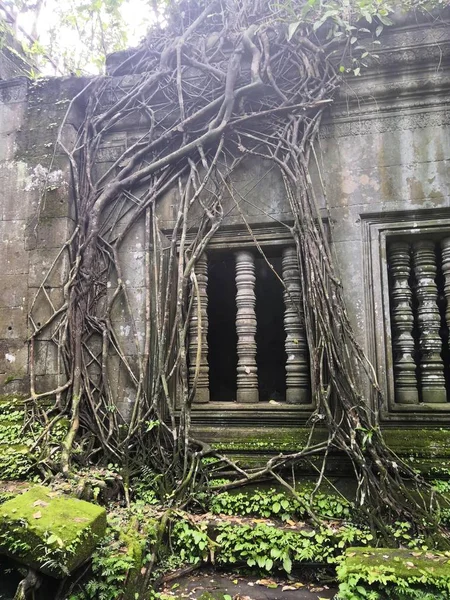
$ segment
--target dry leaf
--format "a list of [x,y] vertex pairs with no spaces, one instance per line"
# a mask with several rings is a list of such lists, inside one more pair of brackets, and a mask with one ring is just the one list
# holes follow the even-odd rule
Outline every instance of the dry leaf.
[[260,579],[256,581],[257,586],[258,585],[261,585],[269,588],[274,589],[278,587],[278,584],[272,579],[267,578],[265,579]]
[[43,516],[42,515],[40,511],[37,511],[37,512],[33,514],[33,518],[38,519],[39,519]]
[[405,565],[409,568],[411,568],[415,567],[414,563],[413,563],[410,561],[406,561]]
[[291,585],[284,585],[282,588],[282,592],[292,590],[296,590],[297,588],[295,586]]

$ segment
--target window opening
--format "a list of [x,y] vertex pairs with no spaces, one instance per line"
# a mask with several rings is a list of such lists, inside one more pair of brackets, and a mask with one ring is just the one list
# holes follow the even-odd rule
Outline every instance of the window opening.
[[208,265],[208,315],[209,319],[208,340],[209,384],[211,401],[222,402],[236,400],[237,377],[237,350],[235,260],[232,253],[218,256],[219,257],[209,256]]
[[285,373],[286,361],[284,319],[284,312],[283,287],[281,281],[282,273],[281,256],[271,256],[269,260],[276,272],[278,277],[274,273],[263,257],[255,259],[256,283],[255,287],[256,301],[257,335],[256,333],[259,401],[284,401],[286,397],[286,377]]

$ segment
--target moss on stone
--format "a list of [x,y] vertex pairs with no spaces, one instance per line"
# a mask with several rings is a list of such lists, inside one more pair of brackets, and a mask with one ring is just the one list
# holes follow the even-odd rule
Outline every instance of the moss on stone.
[[450,591],[450,552],[415,551],[404,549],[370,548],[353,547],[347,550],[337,570],[338,578],[340,582],[339,595],[343,600],[365,598],[371,593],[373,598],[380,599],[389,597],[394,600],[408,598],[430,597],[439,598],[447,598]]
[[441,428],[425,429],[412,428],[406,429],[407,428],[397,429],[383,429],[384,437],[388,445],[404,456],[410,456],[422,458],[450,458],[450,430]]
[[63,577],[85,561],[90,556],[98,541],[103,537],[106,527],[106,512],[102,507],[80,500],[66,496],[58,495],[40,486],[35,486],[27,492],[8,501],[0,506],[0,552],[54,577]]
[[410,579],[420,576],[420,573],[425,573],[433,576],[433,578],[441,578],[450,579],[450,555],[448,552],[444,553],[425,551],[414,551],[406,549],[368,548],[355,547],[347,550],[345,556],[345,563],[349,573],[359,573],[363,570],[377,571],[380,573],[395,573],[397,578]]

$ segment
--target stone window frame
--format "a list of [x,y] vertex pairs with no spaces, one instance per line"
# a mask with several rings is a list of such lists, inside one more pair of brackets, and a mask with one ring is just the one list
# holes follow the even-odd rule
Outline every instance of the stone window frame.
[[[254,404],[248,404],[233,402],[222,402],[212,401],[204,404],[193,403],[191,409],[192,423],[197,426],[203,425],[208,426],[230,427],[255,426],[275,427],[298,426],[306,423],[315,408],[315,404],[311,402],[302,404],[292,404],[282,403],[275,405],[269,402],[260,401]],[[289,230],[290,222],[285,225],[251,225],[252,235],[245,226],[227,227],[219,230],[210,241],[206,252],[227,251],[233,252],[253,248],[257,253],[255,239],[263,249],[269,246],[282,248],[289,245],[293,245],[293,239]],[[191,232],[188,239],[196,234]]]
[[[435,404],[401,405],[395,401],[390,303],[387,255],[387,243],[389,238],[405,236],[423,236],[427,234],[440,235],[450,235],[450,209],[443,208],[419,211],[401,211],[361,215],[364,288],[364,303],[366,319],[366,347],[367,355],[375,370],[382,393],[384,402],[380,410],[380,420],[386,422],[419,422],[423,424],[435,424],[448,418],[450,411],[450,401],[445,404]],[[370,400],[372,408],[376,410],[376,395],[372,390]]]

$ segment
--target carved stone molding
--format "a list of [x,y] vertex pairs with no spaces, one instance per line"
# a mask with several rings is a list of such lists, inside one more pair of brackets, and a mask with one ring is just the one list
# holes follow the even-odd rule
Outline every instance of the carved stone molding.
[[449,109],[432,111],[428,108],[424,111],[406,114],[400,110],[395,116],[386,116],[381,113],[377,116],[370,118],[355,118],[344,120],[337,119],[331,122],[325,123],[321,126],[320,137],[325,138],[336,137],[356,136],[374,134],[400,130],[411,130],[435,126],[442,127],[450,124],[450,113]]
[[20,102],[24,102],[27,96],[28,84],[28,80],[24,77],[20,77],[5,81],[0,81],[0,104],[6,104]]
[[408,242],[397,242],[390,245],[388,252],[388,261],[390,268],[390,281],[392,308],[392,319],[393,341],[395,393],[396,402],[403,404],[418,404],[419,400],[416,373],[416,364],[414,358],[415,347],[413,335],[414,319],[412,307],[412,291],[409,284],[409,280],[411,272],[411,248]]
[[420,362],[420,372],[422,401],[426,403],[446,403],[446,392],[442,357],[441,359],[442,341],[439,333],[441,320],[437,302],[437,287],[435,281],[437,272],[435,248],[435,243],[430,240],[419,240],[413,244],[414,271],[416,280],[416,296],[419,304],[417,314],[421,355]]
[[238,338],[237,347],[238,362],[237,371],[237,403],[243,403],[259,402],[256,356],[257,347],[255,338],[257,325],[255,309],[256,300],[255,293],[255,265],[253,253],[246,251],[237,251],[235,255],[236,259],[236,284],[237,288],[236,303],[237,308],[236,329]]
[[[193,301],[192,306],[191,317],[189,323],[189,383],[191,390],[194,386],[197,361],[199,357],[199,367],[195,394],[194,399],[194,403],[205,403],[210,401],[209,382],[208,347],[207,335],[208,333],[208,297],[207,293],[208,273],[208,264],[207,257],[205,254],[198,258],[195,267],[195,273],[197,281],[198,291],[198,295],[194,284],[192,288]],[[198,334],[199,322],[199,315],[201,326],[201,335]]]
[[291,404],[298,403],[304,404],[310,401],[309,373],[307,353],[307,346],[303,318],[303,314],[301,298],[301,284],[296,247],[292,246],[283,249],[282,262],[282,275],[285,286],[284,296],[285,308],[284,323],[286,335],[285,346],[287,356],[286,369],[286,401]]

